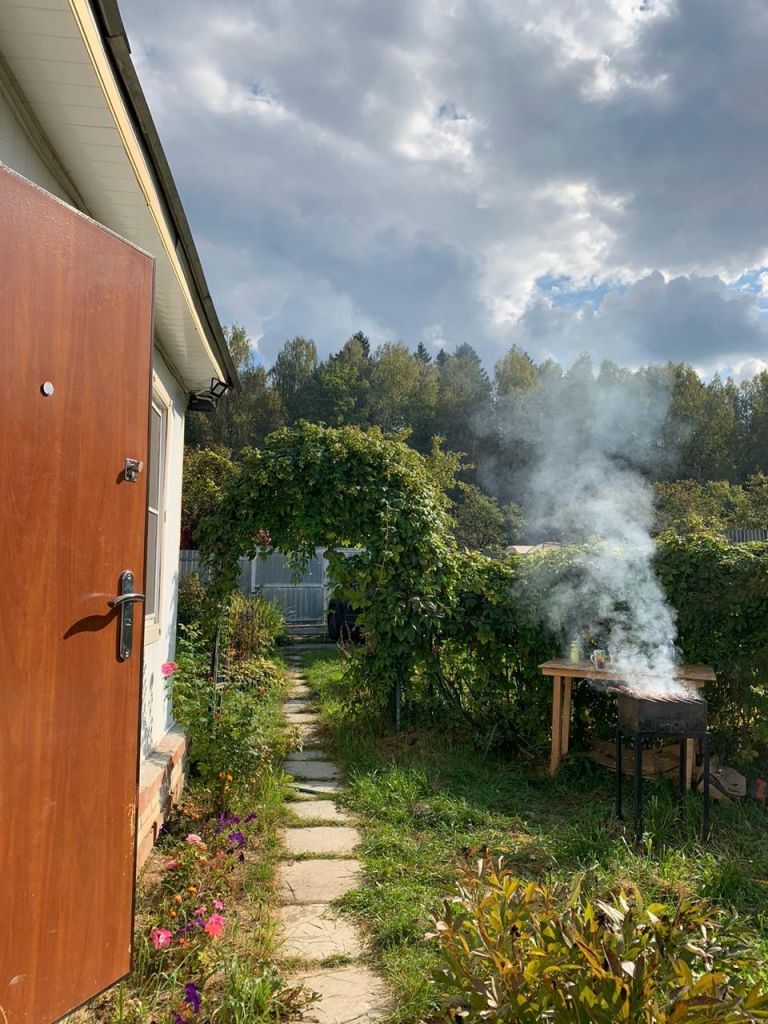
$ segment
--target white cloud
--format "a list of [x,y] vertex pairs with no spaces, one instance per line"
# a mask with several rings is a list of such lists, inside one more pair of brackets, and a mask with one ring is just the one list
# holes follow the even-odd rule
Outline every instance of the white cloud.
[[[768,90],[768,9],[761,0],[729,5],[717,0],[429,0],[393,0],[375,5],[358,0],[222,0],[214,6],[201,0],[123,0],[123,11],[141,77],[205,260],[211,288],[222,319],[245,321],[269,359],[286,337],[311,334],[326,352],[365,323],[378,338],[401,338],[410,344],[438,335],[449,346],[470,340],[491,363],[513,337],[525,338],[535,356],[554,350],[567,359],[586,346],[627,359],[688,358],[703,366],[737,366],[766,354],[764,330],[754,318],[754,293],[735,300],[724,284],[768,262],[766,251],[768,108],[761,100]],[[602,286],[599,316],[582,299],[580,314],[566,306],[567,290]],[[535,282],[545,276],[567,278],[558,295],[541,296]]]

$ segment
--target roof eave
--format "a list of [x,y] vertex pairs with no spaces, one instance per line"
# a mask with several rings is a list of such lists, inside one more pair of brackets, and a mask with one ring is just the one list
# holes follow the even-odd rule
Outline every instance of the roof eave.
[[213,303],[193,237],[165,154],[132,60],[130,46],[116,0],[89,0],[129,113],[144,147],[147,159],[153,171],[168,218],[175,231],[177,254],[187,268],[201,316],[209,331],[209,338],[228,376],[227,384],[234,385],[238,384],[238,375]]

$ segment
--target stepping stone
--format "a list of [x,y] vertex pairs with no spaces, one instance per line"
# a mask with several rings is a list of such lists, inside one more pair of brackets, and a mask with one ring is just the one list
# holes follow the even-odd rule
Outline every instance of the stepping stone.
[[281,837],[287,850],[294,854],[351,854],[362,839],[358,829],[347,826],[314,826],[310,827],[286,828]]
[[278,917],[284,938],[282,949],[284,955],[302,957],[319,960],[327,957],[343,955],[354,957],[361,955],[363,949],[358,930],[352,923],[343,919],[325,903],[286,905],[279,908]]
[[284,771],[296,778],[312,780],[331,780],[339,777],[341,773],[337,765],[329,761],[314,760],[304,761],[286,760],[283,765]]
[[[305,749],[314,746],[319,746],[323,740],[322,729],[315,723],[310,725],[300,726],[300,737],[302,745]],[[296,723],[289,722],[289,726]]]
[[361,874],[360,861],[353,859],[342,860],[308,860],[279,865],[277,874],[278,886],[278,896],[281,901],[292,904],[319,903],[329,902],[340,897],[358,886]]
[[328,822],[348,822],[354,820],[351,815],[339,809],[333,801],[327,800],[307,800],[294,802],[286,805],[290,811],[298,817],[305,820],[322,820]]
[[325,751],[319,748],[307,749],[292,751],[288,756],[287,761],[321,761],[327,758]]
[[310,702],[300,697],[292,697],[284,702],[283,707],[287,712],[295,712],[304,710],[310,706]]
[[313,713],[300,713],[288,712],[285,716],[289,724],[307,725],[312,724],[316,724],[318,721],[318,716]]
[[327,781],[295,780],[293,786],[299,793],[312,795],[323,794],[334,794],[344,790],[344,786],[341,782],[335,781]]
[[356,965],[322,969],[315,972],[303,974],[299,980],[320,996],[320,1000],[310,1005],[305,1011],[303,1017],[304,1021],[316,1024],[371,1024],[388,1016],[391,1008],[388,993],[381,979],[367,968]]

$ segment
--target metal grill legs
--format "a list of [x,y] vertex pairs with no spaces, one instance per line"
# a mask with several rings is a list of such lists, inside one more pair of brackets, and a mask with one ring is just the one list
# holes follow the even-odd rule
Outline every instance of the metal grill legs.
[[[643,837],[643,812],[642,803],[643,793],[642,752],[643,735],[633,736],[634,744],[634,811],[635,835],[637,842]],[[710,766],[709,735],[705,734],[701,739],[703,759],[703,816],[701,837],[703,842],[708,839],[711,831],[710,820],[710,784],[709,780]],[[623,821],[623,750],[622,743],[623,735],[621,729],[617,727],[616,736],[616,771],[615,812],[618,819]],[[678,784],[679,791],[678,799],[681,803],[688,787],[687,776],[686,738],[681,736]]]
[[635,736],[634,797],[635,838],[638,842],[642,838],[643,830],[643,818],[642,805],[643,785],[642,762],[642,735]]

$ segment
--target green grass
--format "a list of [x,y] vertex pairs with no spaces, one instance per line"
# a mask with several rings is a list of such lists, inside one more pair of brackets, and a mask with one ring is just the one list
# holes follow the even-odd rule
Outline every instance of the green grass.
[[[308,683],[317,694],[329,736],[329,753],[345,766],[350,784],[342,801],[360,816],[364,835],[361,851],[366,884],[344,897],[342,906],[357,916],[371,939],[373,963],[383,971],[395,993],[395,1021],[417,1021],[433,1010],[430,975],[436,963],[436,948],[423,937],[430,927],[430,916],[452,892],[461,865],[476,847],[485,845],[504,854],[519,875],[548,883],[570,883],[581,875],[586,893],[604,895],[636,887],[647,897],[670,901],[686,896],[707,898],[727,916],[740,915],[742,935],[768,975],[768,815],[751,806],[713,804],[713,838],[703,847],[699,841],[701,800],[690,794],[678,810],[671,786],[651,781],[645,786],[645,840],[636,848],[631,835],[613,816],[614,775],[583,759],[568,761],[554,779],[526,764],[477,751],[470,738],[433,730],[382,737],[344,710],[343,666],[336,654],[320,652],[305,657]],[[624,805],[631,808],[629,790]]]

